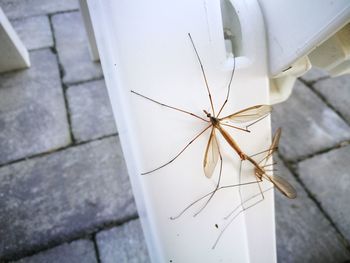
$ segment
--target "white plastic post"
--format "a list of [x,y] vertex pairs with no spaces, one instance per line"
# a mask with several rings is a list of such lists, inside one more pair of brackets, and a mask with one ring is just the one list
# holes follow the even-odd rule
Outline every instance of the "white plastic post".
[[26,68],[30,66],[29,54],[27,50],[21,41],[8,20],[0,6],[0,72],[4,72],[12,70]]
[[86,0],[79,0],[80,9],[82,16],[84,24],[84,27],[87,34],[89,45],[89,50],[92,61],[99,61],[99,55],[96,43],[96,41],[94,33],[91,22],[90,14],[88,8]]
[[[254,0],[232,1],[232,14],[222,11],[219,0],[137,1],[104,1],[88,0],[88,4],[107,86],[118,128],[119,134],[150,256],[153,262],[276,262],[273,191],[264,192],[265,200],[237,217],[227,229],[213,251],[212,246],[226,222],[223,217],[240,203],[238,188],[232,188],[218,193],[203,212],[194,219],[193,215],[201,206],[194,207],[177,220],[169,220],[192,201],[213,190],[218,172],[218,166],[214,179],[205,178],[202,165],[204,153],[209,134],[205,133],[198,139],[173,163],[153,173],[146,175],[140,174],[164,163],[173,157],[197,134],[207,125],[203,122],[188,115],[173,111],[132,94],[133,90],[157,100],[195,113],[204,117],[203,110],[211,109],[198,62],[187,33],[191,33],[204,65],[216,109],[224,102],[233,61],[225,47],[222,17],[225,25],[235,30],[236,69],[228,104],[224,111],[223,116],[253,105],[269,103],[269,89],[264,26],[258,3]],[[229,130],[247,155],[267,149],[270,141],[270,122],[268,118],[253,126],[251,134]],[[238,183],[240,158],[218,134],[224,160],[222,184]],[[256,185],[249,189],[243,189],[245,197],[259,192]],[[222,1],[221,5],[231,5],[229,1]],[[263,188],[269,188],[269,184],[263,184]]]

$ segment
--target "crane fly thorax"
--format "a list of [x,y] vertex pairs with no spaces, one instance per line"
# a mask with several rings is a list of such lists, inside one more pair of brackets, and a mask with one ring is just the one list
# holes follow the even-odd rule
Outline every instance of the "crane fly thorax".
[[216,118],[211,116],[210,119],[210,121],[214,127],[219,128],[219,120]]

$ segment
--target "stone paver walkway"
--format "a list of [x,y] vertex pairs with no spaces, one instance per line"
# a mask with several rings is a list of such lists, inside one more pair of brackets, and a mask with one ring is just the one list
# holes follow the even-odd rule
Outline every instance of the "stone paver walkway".
[[[85,262],[90,263],[135,262],[150,262],[136,210],[107,95],[100,64],[90,61],[85,33],[76,1],[70,0],[57,1],[35,0],[0,0],[0,5],[11,21],[30,52],[32,65],[30,69],[0,74],[0,262],[42,263],[47,262]],[[276,193],[277,246],[279,262],[349,262],[350,258],[350,191],[350,75],[332,79],[319,70],[312,70],[297,82],[292,96],[288,101],[275,107],[272,117],[274,129],[281,126],[283,131],[278,160],[280,173],[288,179],[298,190],[298,198],[291,201]]]

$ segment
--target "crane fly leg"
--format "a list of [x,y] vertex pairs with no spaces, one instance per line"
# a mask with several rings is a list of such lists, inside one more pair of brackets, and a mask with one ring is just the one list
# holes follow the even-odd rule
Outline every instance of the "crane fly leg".
[[169,161],[158,167],[149,171],[140,174],[143,175],[149,174],[158,170],[168,165],[177,159],[191,144],[207,130],[213,125],[209,125],[192,139],[184,148]]
[[181,109],[173,106],[168,105],[153,99],[139,93],[135,91],[131,90],[131,94],[132,93],[141,97],[145,99],[160,105],[177,111],[187,114],[191,116],[203,120],[201,121],[209,122],[209,121],[191,112],[184,110]]
[[[226,224],[220,232],[212,247],[212,249],[215,249],[219,241],[226,230],[230,225],[241,213],[250,208],[254,206],[263,201],[263,199],[262,199],[244,209],[243,210],[242,204],[239,205],[234,209],[232,214],[242,207],[242,209],[238,211],[238,213],[233,216]],[[267,189],[252,196],[243,202],[244,203],[245,203],[268,191],[272,189],[274,189],[274,187],[272,187]]]
[[208,82],[204,69],[203,64],[200,57],[198,52],[195,46],[194,42],[190,33],[188,33],[188,35],[189,37],[194,50],[198,61],[199,62],[202,74],[205,84],[208,94],[212,111],[212,112],[215,117],[215,112],[213,104],[213,102],[209,86]]

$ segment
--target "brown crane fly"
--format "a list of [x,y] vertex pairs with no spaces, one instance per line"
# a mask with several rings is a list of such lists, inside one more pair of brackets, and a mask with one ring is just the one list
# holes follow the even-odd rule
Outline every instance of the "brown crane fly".
[[[152,173],[170,164],[174,161],[198,138],[205,132],[210,129],[210,134],[204,156],[203,165],[204,173],[207,178],[211,178],[220,159],[219,177],[215,189],[211,192],[208,200],[201,210],[197,214],[205,207],[220,187],[223,160],[219,146],[216,133],[220,133],[225,140],[238,155],[241,160],[250,162],[255,168],[256,181],[247,183],[243,183],[243,185],[248,184],[257,183],[264,178],[270,181],[287,197],[292,198],[289,189],[293,188],[283,178],[277,177],[267,176],[263,167],[250,156],[244,153],[236,142],[232,137],[225,129],[227,127],[232,128],[246,132],[250,132],[249,127],[258,122],[269,115],[272,109],[271,105],[256,105],[239,111],[224,117],[219,117],[228,101],[230,94],[232,81],[235,70],[235,58],[228,85],[226,97],[217,114],[214,107],[212,97],[202,62],[190,33],[188,35],[198,60],[203,78],[210,102],[211,112],[204,111],[206,119],[196,114],[158,101],[141,94],[135,91],[131,90],[132,93],[150,101],[165,107],[192,116],[209,124],[201,131],[188,143],[171,159],[167,162],[149,171],[141,173],[143,175]],[[237,126],[237,125],[247,124],[244,128]]]

